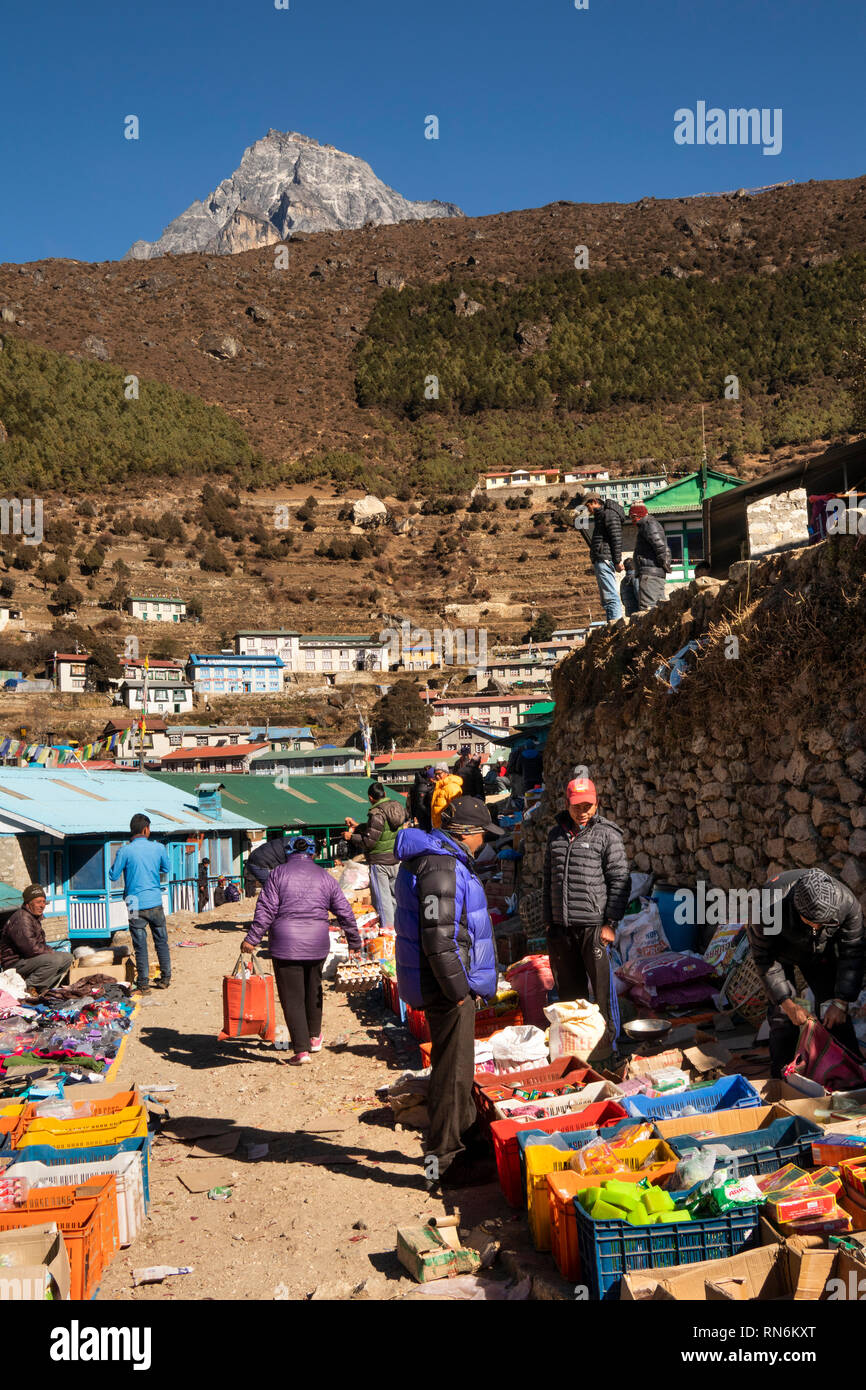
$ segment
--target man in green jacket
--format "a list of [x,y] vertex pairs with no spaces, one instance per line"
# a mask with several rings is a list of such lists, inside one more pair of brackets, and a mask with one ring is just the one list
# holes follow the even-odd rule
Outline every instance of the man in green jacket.
[[350,817],[346,817],[347,830],[342,835],[352,853],[364,852],[370,871],[371,892],[378,912],[381,927],[393,929],[396,905],[395,884],[400,865],[394,851],[397,832],[407,821],[407,811],[402,801],[388,800],[383,784],[374,780],[367,789],[371,810],[366,822],[360,825]]

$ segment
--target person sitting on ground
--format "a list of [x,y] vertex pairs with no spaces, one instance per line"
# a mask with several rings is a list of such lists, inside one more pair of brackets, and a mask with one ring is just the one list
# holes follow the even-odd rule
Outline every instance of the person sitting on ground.
[[277,989],[291,1040],[293,1065],[311,1062],[311,1054],[322,1049],[322,968],[330,950],[329,912],[333,913],[346,936],[352,959],[360,959],[362,942],[351,907],[334,877],[326,870],[312,861],[317,849],[314,839],[301,835],[293,841],[291,855],[272,870],[259,895],[253,919],[240,950],[251,955],[267,934]]
[[436,766],[436,776],[431,801],[431,823],[433,829],[439,829],[441,825],[442,813],[450,801],[463,794],[463,783],[461,778],[450,771],[447,763],[443,762]]
[[496,991],[497,968],[495,944],[485,896],[474,863],[484,844],[498,835],[484,802],[460,795],[443,808],[441,828],[429,832],[407,827],[398,832],[396,850],[401,866],[397,879],[396,966],[400,997],[413,1008],[425,1010],[432,1041],[431,1072],[427,1103],[430,1121],[424,1162],[427,1191],[474,1185],[494,1179],[494,1168],[481,1158],[482,1142],[473,1101],[475,998],[490,998]]
[[240,892],[236,884],[231,881],[225,883],[224,894],[224,901],[228,903],[236,903],[240,901]]
[[769,923],[749,924],[746,930],[753,959],[768,999],[770,1076],[781,1079],[784,1067],[796,1054],[800,1029],[810,1016],[796,1000],[795,968],[799,969],[813,993],[817,1012],[827,1000],[831,1001],[823,1019],[824,1026],[856,1057],[861,1053],[849,1011],[862,989],[864,972],[864,926],[862,910],[853,892],[843,883],[820,869],[798,869],[781,873],[766,883],[761,896],[771,893],[780,895],[780,907],[774,903]]
[[214,907],[216,908],[221,906],[225,903],[226,899],[225,893],[226,889],[226,879],[224,875],[218,877],[217,885],[214,890]]
[[12,913],[0,932],[0,970],[13,969],[25,980],[30,990],[38,994],[57,985],[66,978],[73,961],[72,953],[52,950],[47,943],[43,925],[43,918],[47,902],[46,892],[40,885],[31,884],[22,892],[23,906]]
[[401,801],[388,798],[384,787],[379,781],[373,781],[368,788],[368,797],[372,808],[366,822],[361,825],[350,817],[346,817],[348,829],[341,834],[351,853],[356,854],[363,851],[370,871],[371,891],[381,927],[393,929],[396,903],[394,885],[399,868],[394,849],[397,832],[407,821],[406,807]]
[[648,611],[666,599],[666,577],[673,565],[664,529],[659,521],[649,514],[647,507],[638,501],[630,506],[630,519],[637,527],[637,538],[634,551],[634,560],[639,589],[639,607],[641,611]]

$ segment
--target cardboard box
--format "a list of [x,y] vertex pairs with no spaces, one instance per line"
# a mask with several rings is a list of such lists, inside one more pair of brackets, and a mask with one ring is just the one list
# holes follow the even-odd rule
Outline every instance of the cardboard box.
[[433,1226],[401,1226],[397,1230],[397,1254],[401,1263],[418,1282],[428,1282],[461,1274],[474,1273],[480,1268],[481,1261],[476,1251],[452,1244],[449,1232],[455,1228],[445,1228],[441,1231]]
[[[828,1093],[820,1097],[805,1098],[800,1096],[780,1102],[791,1114],[798,1115],[813,1121],[827,1131],[855,1134],[866,1133],[866,1116],[859,1119],[836,1118],[832,1113],[832,1099]],[[866,1088],[847,1093],[853,1100],[866,1106]]]
[[[816,1301],[826,1296],[827,1280],[835,1275],[843,1259],[836,1251],[812,1248],[798,1238],[781,1242],[777,1236],[776,1241],[726,1259],[705,1261],[691,1265],[635,1271],[624,1276],[621,1282],[621,1299],[627,1301]],[[852,1266],[865,1273],[864,1266]]]
[[70,970],[67,983],[74,984],[90,975],[100,974],[121,982],[135,982],[135,965],[132,957],[127,957],[123,963],[114,965],[87,966],[73,965]]
[[141,1105],[140,1088],[138,1083],[121,1084],[102,1081],[94,1083],[83,1082],[64,1086],[64,1100],[71,1102],[94,1101],[102,1101],[109,1100],[121,1093],[126,1094],[131,1091],[135,1093],[136,1097],[132,1104]]
[[773,1078],[763,1079],[750,1078],[750,1083],[758,1093],[765,1104],[773,1104],[785,1102],[789,1100],[803,1100],[803,1092],[793,1087],[785,1080]]
[[0,1270],[0,1301],[43,1301],[49,1288],[55,1300],[69,1300],[71,1283],[69,1258],[62,1235],[54,1222],[43,1225],[24,1227],[0,1233],[0,1256],[4,1262]]
[[782,1118],[790,1119],[790,1115],[780,1103],[743,1109],[719,1111],[690,1116],[682,1116],[668,1120],[661,1120],[654,1122],[659,1136],[666,1139],[685,1134],[694,1134],[708,1129],[722,1137],[745,1133],[764,1128],[775,1120]]

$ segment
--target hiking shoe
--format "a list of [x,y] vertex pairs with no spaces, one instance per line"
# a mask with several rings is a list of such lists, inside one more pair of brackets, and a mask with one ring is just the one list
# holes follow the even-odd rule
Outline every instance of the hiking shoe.
[[142,994],[151,993],[151,985],[149,981],[146,982],[136,981],[134,985],[134,990]]
[[289,1060],[289,1065],[300,1065],[312,1061],[311,1054],[305,1051],[303,1052],[295,1053]]
[[323,1041],[323,1035],[318,1035],[318,1036],[311,1038],[311,1052],[315,1053],[320,1051],[322,1049]]
[[152,987],[156,989],[168,989],[171,983],[171,976],[166,977],[160,977],[152,982]]

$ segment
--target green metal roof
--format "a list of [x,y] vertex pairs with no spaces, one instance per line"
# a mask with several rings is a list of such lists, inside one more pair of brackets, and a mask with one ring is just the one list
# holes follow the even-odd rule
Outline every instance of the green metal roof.
[[[686,509],[699,509],[701,505],[699,482],[699,473],[695,471],[675,483],[645,497],[643,503],[650,513]],[[742,480],[709,468],[706,471],[707,483],[704,497],[711,497],[741,485]]]
[[250,762],[287,762],[320,758],[339,757],[344,759],[349,756],[363,760],[363,752],[353,747],[315,747],[305,750],[290,750],[278,751],[264,750],[252,757]]
[[23,901],[21,892],[6,883],[0,882],[0,911],[8,911],[21,907]]
[[[222,778],[221,800],[224,809],[233,811],[267,828],[286,826],[295,829],[345,828],[346,815],[362,822],[370,808],[367,792],[372,778],[355,776],[301,775],[279,780],[262,775],[228,772]],[[163,781],[192,794],[201,781],[200,773],[149,773],[157,781]],[[390,798],[403,800],[395,791],[388,791]]]
[[377,776],[381,774],[393,774],[401,772],[414,773],[427,767],[441,762],[453,765],[459,758],[459,752],[443,750],[435,755],[437,756],[417,759],[396,759],[384,764],[376,764],[374,771]]
[[555,707],[555,701],[539,701],[531,705],[520,717],[522,723],[543,716],[552,715]]

